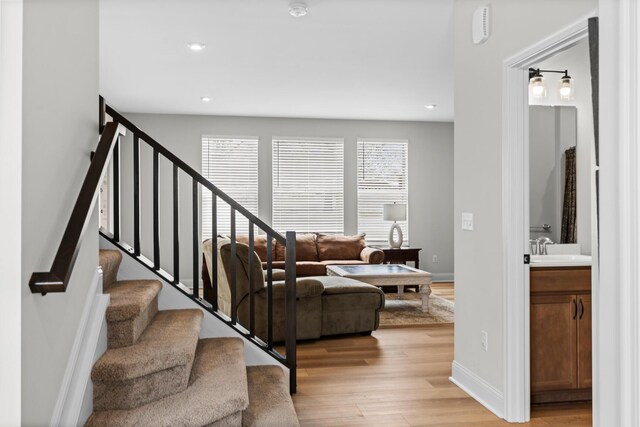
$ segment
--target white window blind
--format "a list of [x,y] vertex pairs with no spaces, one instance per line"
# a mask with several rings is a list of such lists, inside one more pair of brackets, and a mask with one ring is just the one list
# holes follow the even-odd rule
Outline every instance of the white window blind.
[[343,140],[327,139],[307,139],[273,138],[273,161],[272,165],[273,177],[273,213],[272,222],[275,229],[281,231],[291,230],[299,232],[320,232],[330,234],[342,234],[344,229],[344,159]]
[[[383,205],[389,203],[408,204],[408,145],[406,141],[402,142],[358,140],[357,146],[358,218],[358,231],[366,234],[366,240],[368,244],[380,244],[388,242],[388,236],[391,225],[390,221],[383,221]],[[405,245],[409,243],[409,233],[407,221],[397,222],[402,227]]]
[[[202,136],[202,172],[203,176],[252,213],[257,215],[258,209],[258,139]],[[210,238],[212,233],[212,194],[208,189],[203,189],[202,198],[202,239]],[[217,197],[217,234],[230,234],[230,206],[221,199]],[[238,234],[248,234],[248,222],[243,215],[236,213],[236,230]]]

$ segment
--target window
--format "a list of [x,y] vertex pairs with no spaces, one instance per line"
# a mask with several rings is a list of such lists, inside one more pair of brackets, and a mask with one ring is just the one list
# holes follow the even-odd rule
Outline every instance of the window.
[[321,139],[295,139],[275,138],[273,142],[273,162],[272,166],[273,178],[273,227],[279,231],[293,230],[299,232],[316,232],[342,234],[344,227],[344,175],[343,140]]
[[[408,145],[406,141],[400,142],[386,141],[358,140],[357,146],[358,214],[358,231],[366,234],[367,243],[372,244],[388,242],[388,235],[391,224],[383,219],[383,204],[396,202],[402,204],[408,204]],[[409,233],[407,221],[399,222],[403,231],[404,243],[409,244]]]
[[[258,213],[258,139],[202,136],[202,175],[228,195],[254,214]],[[202,196],[202,238],[210,238],[212,234],[212,193],[204,188]],[[230,207],[218,197],[217,202],[217,234],[230,234]],[[248,221],[240,214],[236,214],[236,229],[239,234],[248,234]]]

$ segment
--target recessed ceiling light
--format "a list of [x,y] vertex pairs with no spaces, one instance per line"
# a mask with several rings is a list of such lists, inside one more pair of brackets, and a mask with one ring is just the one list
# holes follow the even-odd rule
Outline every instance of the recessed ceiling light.
[[428,104],[430,105],[425,105],[425,108],[431,110],[436,108],[436,105],[434,104]]
[[209,97],[202,97],[200,98],[203,103],[207,103],[211,101],[211,98]]
[[193,42],[195,43],[188,43],[187,45],[191,50],[196,51],[202,51],[206,46],[205,44],[199,43]]
[[292,16],[297,18],[305,16],[308,12],[308,10],[306,4],[301,2],[294,2],[290,4],[289,10],[289,14]]

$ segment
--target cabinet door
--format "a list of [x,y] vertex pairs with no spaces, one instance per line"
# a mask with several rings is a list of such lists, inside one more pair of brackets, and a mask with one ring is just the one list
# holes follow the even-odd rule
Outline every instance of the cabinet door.
[[578,320],[577,324],[578,352],[578,388],[592,388],[592,321],[591,298],[590,294],[583,295],[577,295],[578,301]]
[[576,319],[577,303],[575,295],[555,295],[551,296],[531,296],[531,388],[532,392],[573,389],[577,387],[577,323]]

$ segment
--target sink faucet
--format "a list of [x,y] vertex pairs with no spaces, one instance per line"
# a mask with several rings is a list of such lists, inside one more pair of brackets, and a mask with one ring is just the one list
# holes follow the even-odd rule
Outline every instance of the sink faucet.
[[547,245],[550,244],[554,244],[554,242],[548,237],[544,237],[540,236],[536,241],[537,249],[538,254],[543,255],[547,255]]

